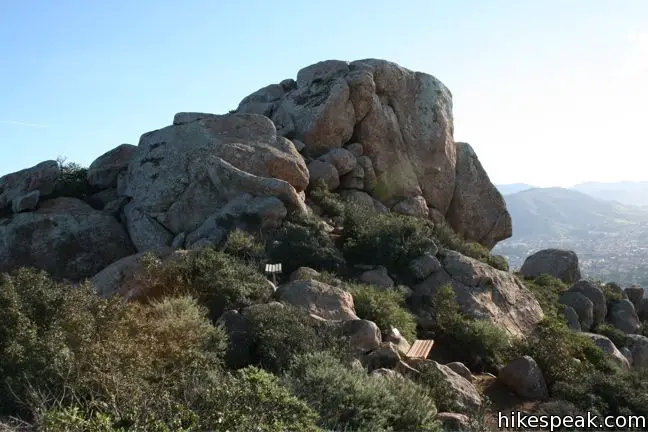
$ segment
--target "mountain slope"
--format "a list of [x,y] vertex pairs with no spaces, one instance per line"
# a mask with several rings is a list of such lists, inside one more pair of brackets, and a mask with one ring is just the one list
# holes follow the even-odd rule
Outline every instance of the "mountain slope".
[[504,197],[513,220],[513,237],[530,236],[545,236],[586,235],[590,231],[604,231],[617,226],[624,226],[638,222],[645,219],[648,213],[637,208],[620,204],[615,202],[599,200],[584,193],[562,188],[535,188],[509,195]]

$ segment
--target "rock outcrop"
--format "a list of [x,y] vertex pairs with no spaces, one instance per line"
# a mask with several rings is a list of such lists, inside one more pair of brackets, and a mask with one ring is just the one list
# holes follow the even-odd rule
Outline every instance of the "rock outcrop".
[[277,299],[281,301],[299,308],[311,314],[327,320],[357,320],[358,318],[355,313],[353,298],[349,293],[337,287],[331,286],[315,280],[296,280],[279,287],[276,293]]
[[570,287],[569,292],[578,292],[582,294],[592,302],[593,308],[592,310],[593,314],[593,326],[604,322],[607,315],[607,302],[602,289],[596,284],[588,280],[580,280]]
[[[0,177],[0,213],[5,209],[13,207],[15,212],[21,211],[27,208],[21,203],[29,193],[33,201],[34,192],[38,191],[38,197],[45,196],[51,194],[54,190],[56,182],[60,174],[60,167],[57,161],[50,160],[42,162],[30,168],[25,169]],[[29,210],[37,206],[29,204]]]
[[488,247],[511,235],[511,222],[501,195],[491,183],[469,146],[462,144],[456,145],[453,139],[452,98],[448,89],[433,76],[412,71],[385,60],[368,59],[351,62],[328,60],[308,66],[299,71],[295,80],[289,79],[263,88],[244,98],[237,108],[237,113],[251,113],[269,116],[277,127],[278,135],[305,143],[304,154],[320,160],[311,164],[311,172],[327,179],[329,187],[337,184],[328,165],[340,170],[325,154],[353,146],[352,155],[363,169],[363,175],[352,173],[353,164],[349,162],[343,169],[353,177],[340,181],[344,187],[358,187],[361,181],[369,193],[394,211],[420,216],[450,215],[449,221],[470,240],[480,242]]
[[491,249],[500,241],[512,237],[512,222],[511,217],[506,208],[506,204],[501,194],[492,184],[486,172],[483,168],[476,154],[470,145],[466,143],[457,143],[456,181],[453,197],[446,218],[455,231],[465,238],[472,239]]
[[610,339],[605,336],[597,334],[591,333],[581,333],[591,339],[597,347],[601,348],[605,353],[609,355],[616,364],[624,369],[630,369],[630,364],[628,360],[614,344]]
[[546,400],[549,396],[549,392],[540,368],[534,359],[528,356],[524,356],[513,361],[500,370],[498,374],[498,379],[517,394],[523,397],[534,400]]
[[638,333],[641,327],[641,321],[640,321],[633,304],[630,300],[625,299],[611,302],[607,318],[608,322],[618,329],[627,334]]
[[133,253],[133,248],[126,232],[116,219],[110,215],[94,209],[82,201],[72,198],[57,198],[43,202],[36,211],[16,214],[0,220],[0,271],[7,271],[18,267],[29,266],[45,270],[57,278],[65,278],[75,281],[90,277],[117,260]]
[[546,249],[537,252],[527,257],[522,266],[520,272],[523,276],[534,278],[543,274],[547,274],[557,278],[566,283],[570,284],[580,280],[581,274],[577,255],[573,251],[557,249]]
[[542,309],[529,290],[513,274],[495,269],[488,265],[454,251],[445,251],[439,254],[443,270],[434,273],[422,282],[413,287],[414,293],[411,300],[414,307],[420,311],[431,313],[432,301],[439,288],[449,284],[454,290],[457,300],[464,313],[473,318],[487,320],[504,329],[510,334],[516,336],[528,335],[543,317]]
[[189,237],[209,238],[216,227],[201,227],[214,215],[220,211],[231,201],[244,195],[252,199],[248,206],[264,205],[258,201],[273,197],[278,198],[289,208],[304,212],[306,207],[298,193],[307,187],[309,180],[308,169],[292,142],[278,135],[272,122],[266,117],[249,114],[209,115],[191,122],[186,119],[182,123],[144,134],[140,140],[137,151],[128,168],[124,194],[130,201],[123,212],[129,233],[138,251],[149,250],[168,245],[177,234],[184,233]]

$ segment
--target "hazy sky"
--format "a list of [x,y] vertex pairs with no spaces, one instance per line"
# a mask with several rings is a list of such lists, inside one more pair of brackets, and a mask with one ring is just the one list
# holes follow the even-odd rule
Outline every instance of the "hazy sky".
[[303,67],[324,59],[384,58],[436,76],[448,86],[454,95],[455,140],[470,142],[495,183],[525,182],[540,186],[569,186],[580,181],[648,180],[648,0],[371,0],[285,1],[165,0],[0,0],[0,175],[61,155],[86,165],[102,153],[122,143],[137,143],[142,133],[169,125],[176,111],[228,112],[246,95],[264,86],[293,76]]

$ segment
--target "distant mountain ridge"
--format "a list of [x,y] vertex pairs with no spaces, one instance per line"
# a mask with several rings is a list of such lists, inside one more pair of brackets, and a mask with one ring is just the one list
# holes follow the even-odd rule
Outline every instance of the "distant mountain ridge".
[[538,250],[553,247],[570,249],[575,251],[581,259],[581,267],[585,275],[626,284],[633,283],[648,284],[648,268],[645,264],[648,260],[648,208],[623,204],[616,201],[603,200],[572,189],[558,188],[533,188],[504,196],[512,220],[513,234],[511,238],[499,243],[493,252],[505,256],[513,269],[518,269],[526,257]]
[[[623,204],[637,206],[648,206],[648,181],[633,181],[607,182],[599,182],[592,181],[580,183],[568,189],[587,194],[591,196],[602,200],[613,201]],[[504,195],[508,195],[536,188],[535,186],[524,183],[506,184],[496,185],[496,188]]]

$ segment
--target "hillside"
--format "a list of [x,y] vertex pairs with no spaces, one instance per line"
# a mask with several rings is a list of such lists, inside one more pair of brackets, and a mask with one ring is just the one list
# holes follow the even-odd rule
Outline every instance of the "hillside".
[[580,192],[558,188],[537,188],[505,196],[507,207],[513,219],[513,236],[496,247],[494,251],[507,257],[512,268],[519,268],[526,256],[537,250],[549,247],[558,247],[576,250],[582,260],[581,265],[586,275],[607,280],[615,280],[624,284],[648,282],[648,273],[644,264],[648,258],[648,211],[641,208],[621,204],[617,202],[600,200]]

